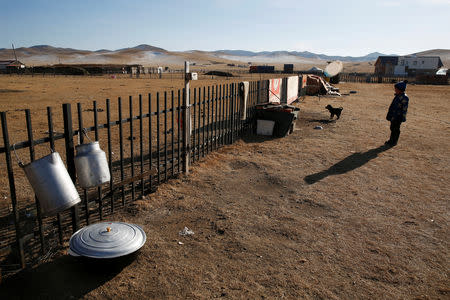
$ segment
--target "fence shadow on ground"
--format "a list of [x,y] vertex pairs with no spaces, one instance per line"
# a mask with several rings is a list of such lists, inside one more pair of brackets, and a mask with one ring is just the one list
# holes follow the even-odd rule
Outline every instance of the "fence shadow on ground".
[[121,258],[110,260],[97,260],[85,258],[76,258],[66,255],[55,259],[50,262],[42,264],[35,268],[25,270],[5,279],[0,286],[0,299],[78,299],[112,279],[116,276],[127,266],[135,260],[137,254],[132,254]]
[[339,162],[335,164],[328,169],[317,173],[306,176],[303,180],[308,184],[313,184],[327,177],[327,176],[344,174],[348,172],[358,168],[362,166],[371,160],[377,157],[379,153],[383,152],[391,148],[386,145],[382,145],[378,147],[364,152],[353,153]]

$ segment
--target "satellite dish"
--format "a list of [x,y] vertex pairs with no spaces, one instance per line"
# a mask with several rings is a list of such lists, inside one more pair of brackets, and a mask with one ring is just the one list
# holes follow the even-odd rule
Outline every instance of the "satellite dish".
[[334,61],[327,65],[324,71],[324,75],[327,77],[333,77],[339,74],[343,69],[343,63],[340,61]]
[[447,75],[449,69],[443,68],[439,69],[436,73],[436,75]]

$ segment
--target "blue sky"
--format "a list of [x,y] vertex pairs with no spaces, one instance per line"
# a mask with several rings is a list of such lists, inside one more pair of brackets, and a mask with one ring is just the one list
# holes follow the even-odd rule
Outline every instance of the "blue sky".
[[405,54],[437,48],[450,50],[450,0],[386,0],[376,1],[320,0],[316,1],[290,0],[193,0],[189,1],[173,0],[158,1],[148,0],[71,0],[0,0],[0,48],[11,48],[11,42],[18,48],[46,44],[54,46],[89,50],[108,49],[113,50],[144,44],[148,44],[171,51],[237,49],[256,51],[274,50],[307,51],[332,55],[343,55],[360,56],[376,51],[388,54]]

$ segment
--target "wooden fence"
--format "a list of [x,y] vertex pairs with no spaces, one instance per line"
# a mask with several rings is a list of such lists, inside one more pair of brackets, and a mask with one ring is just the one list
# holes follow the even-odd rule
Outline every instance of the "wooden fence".
[[340,73],[340,81],[347,82],[370,83],[394,83],[402,81],[407,80],[412,83],[419,84],[444,85],[449,85],[449,77],[444,75],[418,75],[410,77],[400,76],[380,76],[372,74],[362,74]]
[[340,79],[340,81],[348,82],[369,83],[394,83],[408,79],[406,80],[412,81],[414,78],[398,76],[379,76],[372,74],[357,74],[345,73],[341,73],[340,75],[339,73]]
[[[0,270],[4,273],[13,272],[47,259],[65,243],[73,233],[83,226],[101,220],[156,189],[158,185],[182,172],[185,153],[190,153],[191,162],[197,161],[224,145],[231,144],[247,129],[254,129],[255,104],[267,99],[267,81],[250,82],[247,106],[247,118],[242,121],[238,85],[234,83],[190,89],[190,109],[192,128],[190,143],[182,140],[185,135],[182,116],[186,110],[184,89],[141,96],[136,99],[129,97],[126,110],[124,101],[120,97],[115,101],[108,99],[103,102],[93,101],[92,107],[86,109],[79,103],[74,106],[69,103],[62,105],[62,110],[56,113],[54,108],[50,107],[43,111],[34,113],[28,109],[24,110],[23,121],[26,125],[26,130],[20,131],[8,127],[9,120],[18,115],[10,116],[11,112],[0,112],[3,144],[0,153],[4,158],[0,160],[0,169],[8,183],[5,199],[0,199]],[[37,200],[23,172],[14,158],[14,154],[32,161],[49,153],[51,149],[60,153],[72,179],[76,184],[76,172],[74,163],[75,145],[85,143],[85,135],[92,135],[93,140],[99,141],[102,148],[107,154],[111,177],[109,184],[87,190],[76,186],[83,202],[55,216],[43,217]],[[36,132],[44,132],[43,137],[35,137]],[[33,126],[32,116],[39,125]],[[16,140],[23,135],[24,141]],[[185,145],[191,145],[188,150]]]

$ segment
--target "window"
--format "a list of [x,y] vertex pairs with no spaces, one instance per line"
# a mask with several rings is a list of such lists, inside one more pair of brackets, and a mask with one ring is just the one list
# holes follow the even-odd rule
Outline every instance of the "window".
[[424,62],[426,61],[422,60],[422,64],[426,63]]
[[405,64],[406,64],[407,67],[408,65],[408,61],[407,60]]
[[414,60],[413,65],[417,65],[417,61],[415,61]]
[[404,60],[402,60],[404,59],[400,60],[400,65],[403,66],[404,64]]

